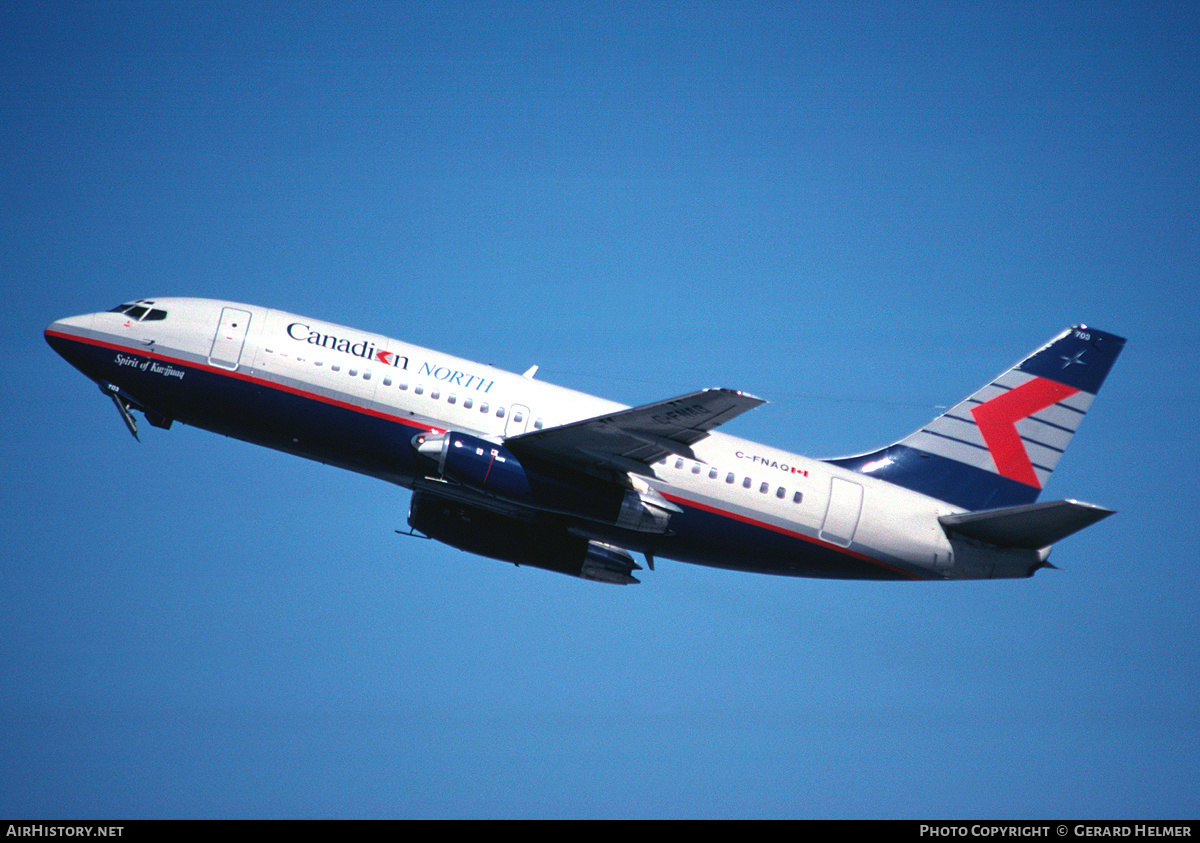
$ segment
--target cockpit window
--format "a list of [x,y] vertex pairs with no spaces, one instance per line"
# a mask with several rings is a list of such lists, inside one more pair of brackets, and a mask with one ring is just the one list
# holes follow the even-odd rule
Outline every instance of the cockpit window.
[[140,300],[136,302],[121,304],[115,307],[111,308],[109,312],[121,313],[136,321],[160,321],[166,318],[167,311],[151,307],[156,302],[147,300]]

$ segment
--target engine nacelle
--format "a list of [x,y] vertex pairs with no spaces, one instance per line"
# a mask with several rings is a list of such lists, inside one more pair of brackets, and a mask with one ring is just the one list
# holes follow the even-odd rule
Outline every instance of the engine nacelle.
[[440,434],[418,434],[413,440],[413,446],[418,454],[436,462],[441,476],[506,498],[523,502],[531,502],[532,489],[524,468],[513,454],[501,445],[467,434],[451,431]]
[[630,573],[640,567],[628,552],[617,547],[570,534],[564,527],[521,521],[504,515],[419,492],[413,492],[408,520],[411,527],[429,537],[465,551],[521,565],[528,565],[593,580],[621,584],[639,583]]
[[575,516],[639,532],[661,534],[666,532],[671,514],[681,511],[640,478],[631,480],[634,488],[624,489],[612,483],[580,474],[567,475],[550,467],[525,468],[513,453],[502,445],[465,433],[450,431],[442,434],[423,433],[413,437],[412,446],[419,455],[436,466],[437,474],[444,478],[541,511]]

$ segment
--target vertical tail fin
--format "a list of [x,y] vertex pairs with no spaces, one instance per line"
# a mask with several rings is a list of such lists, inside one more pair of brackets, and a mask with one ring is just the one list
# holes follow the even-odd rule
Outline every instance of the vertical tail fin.
[[872,453],[828,460],[834,464],[896,484],[971,510],[1034,503],[1073,436],[1125,342],[1124,338],[1081,325],[1065,330],[1041,348],[936,419],[893,445]]

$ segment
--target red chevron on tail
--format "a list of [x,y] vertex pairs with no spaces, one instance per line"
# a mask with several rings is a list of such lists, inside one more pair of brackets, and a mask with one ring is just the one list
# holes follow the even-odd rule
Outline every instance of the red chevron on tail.
[[1016,423],[1078,392],[1076,388],[1044,378],[1037,377],[970,410],[995,463],[998,473],[1005,477],[1040,489],[1041,485],[1035,473],[1027,450],[1016,428]]

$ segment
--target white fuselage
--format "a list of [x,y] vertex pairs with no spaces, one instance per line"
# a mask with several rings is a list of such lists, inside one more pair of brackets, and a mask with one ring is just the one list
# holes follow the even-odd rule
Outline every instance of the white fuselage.
[[[389,338],[276,310],[222,301],[178,298],[153,301],[166,317],[144,322],[110,311],[57,321],[46,332],[56,349],[105,388],[120,389],[164,416],[373,475],[409,487],[422,475],[406,442],[421,431],[459,431],[498,443],[524,432],[550,428],[622,410],[625,405]],[[953,549],[937,516],[962,511],[947,503],[837,466],[715,431],[692,446],[696,459],[672,455],[653,464],[649,485],[687,514],[667,537],[605,532],[631,550],[735,569],[818,575],[925,579],[956,576]],[[690,524],[702,524],[705,535],[692,540],[681,532]],[[806,559],[815,552],[823,557],[813,570]],[[788,570],[789,548],[795,548],[795,569]],[[357,429],[329,429],[352,421]]]

